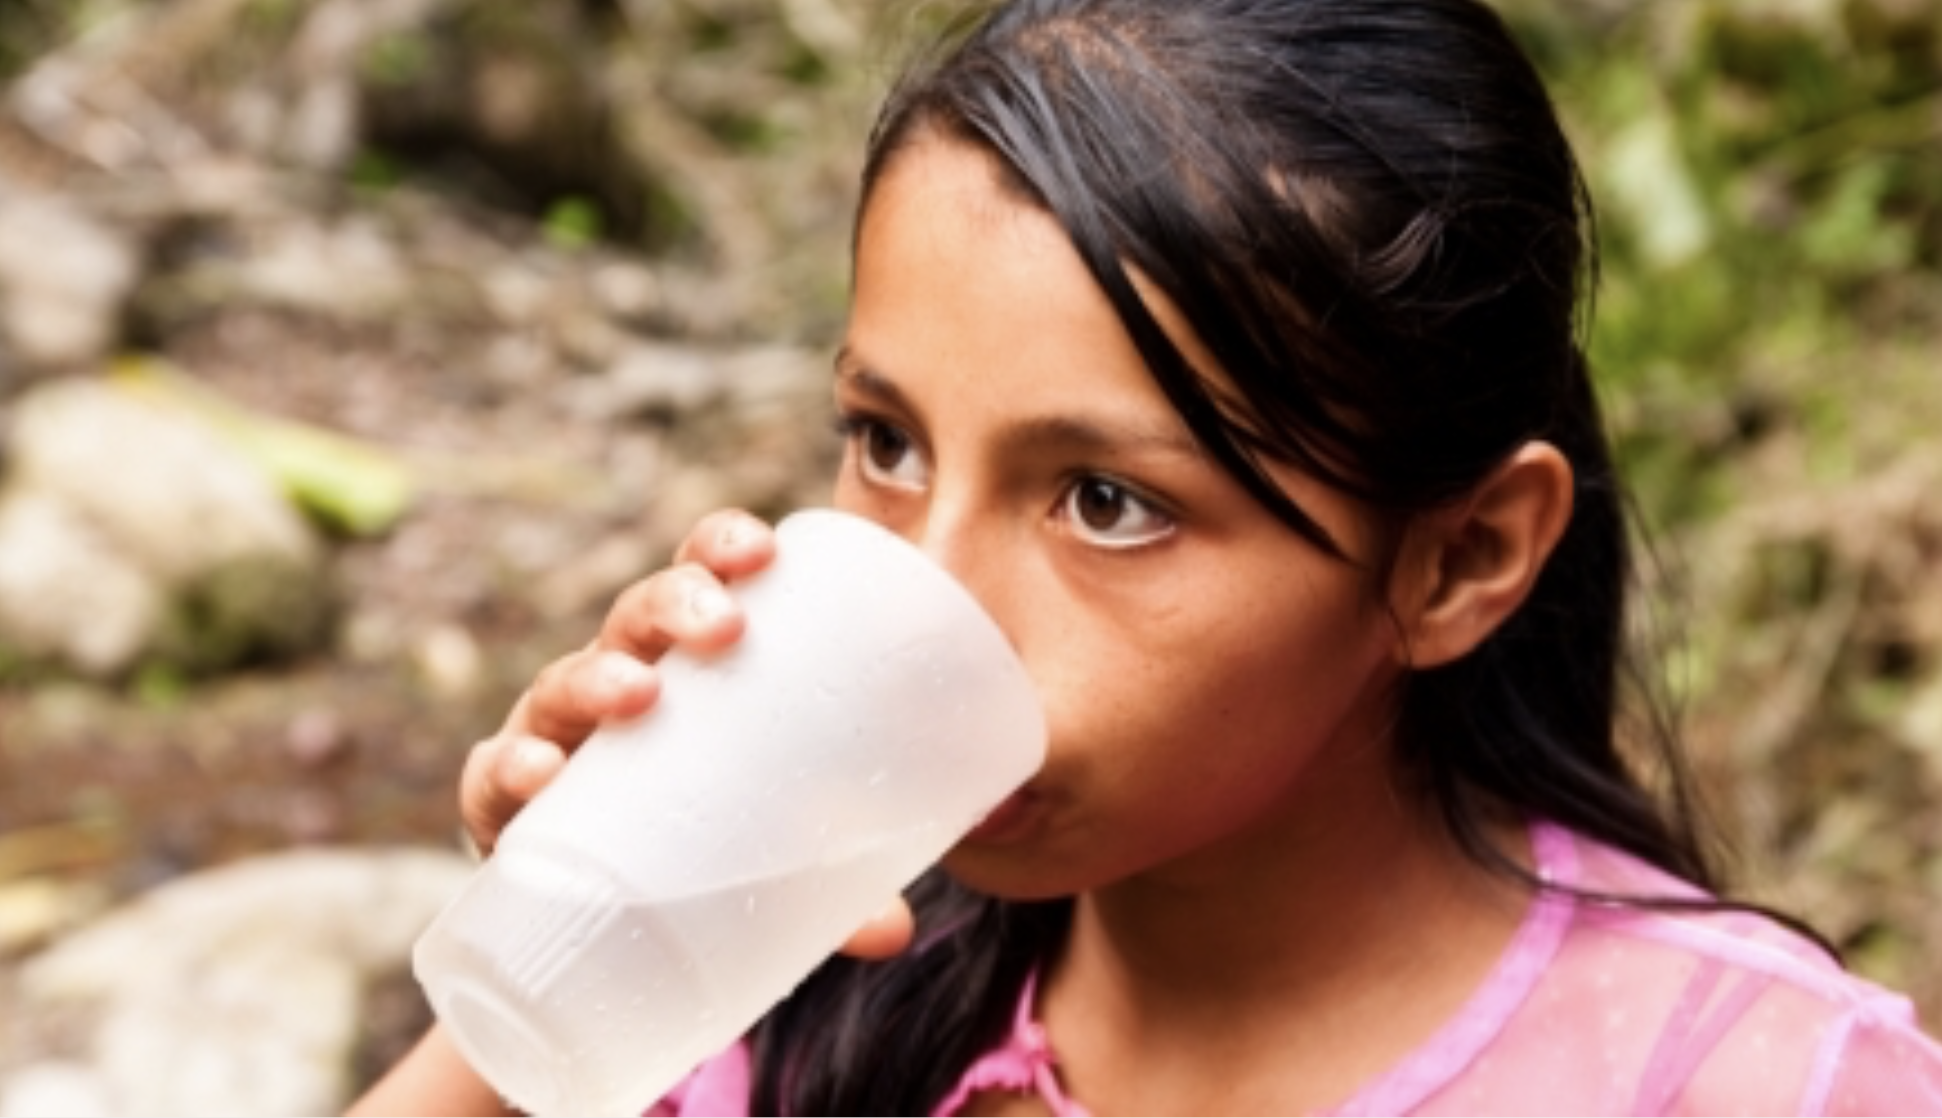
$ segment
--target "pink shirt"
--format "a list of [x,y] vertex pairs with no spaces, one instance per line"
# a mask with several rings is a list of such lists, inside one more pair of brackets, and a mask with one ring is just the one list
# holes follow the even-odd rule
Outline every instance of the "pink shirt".
[[[1332,1111],[1338,1114],[1942,1114],[1942,1047],[1919,1030],[1909,1001],[1839,969],[1818,948],[1769,920],[1743,913],[1676,913],[1589,904],[1547,893],[1535,900],[1502,958],[1462,1010],[1428,1041]],[[1035,984],[1027,982],[1010,1036],[975,1063],[934,1113],[953,1115],[976,1093],[989,1090],[1035,1092],[1059,1116],[1089,1113],[1061,1089],[1053,1047],[1032,1013]],[[1652,896],[1702,896],[1695,889],[1632,857],[1550,825],[1537,825],[1533,833],[1538,872],[1548,880],[1593,891]],[[750,1069],[747,1047],[740,1044],[705,1063],[650,1114],[748,1116]]]

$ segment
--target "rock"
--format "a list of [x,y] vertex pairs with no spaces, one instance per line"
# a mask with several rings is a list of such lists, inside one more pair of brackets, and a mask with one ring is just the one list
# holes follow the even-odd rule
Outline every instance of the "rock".
[[259,233],[260,241],[235,278],[241,297],[345,320],[392,315],[411,305],[413,278],[392,239],[368,219],[349,219],[330,225],[289,223],[269,225]]
[[453,623],[438,623],[428,627],[414,643],[413,658],[421,677],[433,696],[448,701],[466,697],[481,685],[485,659],[476,640],[464,627]]
[[23,397],[17,407],[11,443],[13,474],[20,483],[68,503],[159,574],[173,582],[188,581],[230,561],[257,555],[276,556],[302,566],[315,560],[317,544],[304,525],[266,477],[194,418],[130,395],[101,380],[76,378],[45,386]]
[[40,1070],[40,1084],[12,1075],[7,1097],[30,1093],[29,1101],[83,1100],[92,1084],[97,1114],[322,1114],[339,1112],[355,1089],[350,1067],[366,987],[401,968],[417,935],[469,875],[472,863],[457,854],[407,849],[341,849],[274,853],[172,881],[82,930],[22,966],[17,1018],[31,1032],[35,1022],[61,1022],[60,1035],[32,1038],[67,1069],[65,1081]]
[[15,490],[0,497],[0,662],[60,662],[93,677],[115,676],[133,665],[150,643],[165,610],[162,584],[110,545],[77,511],[48,494]]
[[637,342],[626,348],[600,375],[582,378],[565,393],[568,405],[583,416],[605,420],[648,419],[664,423],[720,400],[730,388],[719,357],[696,347],[665,343]]
[[108,1113],[102,1077],[88,1066],[65,1061],[48,1061],[31,1065],[7,1077],[0,1087],[0,1118],[90,1118]]
[[820,403],[827,394],[827,359],[803,348],[775,345],[734,348],[704,347],[643,339],[631,341],[600,374],[581,378],[564,393],[568,408],[583,416],[607,421],[644,419],[668,424],[712,408],[727,406],[737,412],[783,400],[792,411],[805,403]]
[[351,733],[343,716],[336,711],[325,707],[313,707],[294,714],[286,730],[285,753],[300,767],[313,770],[320,769],[344,756],[352,745]]
[[140,252],[132,240],[64,200],[35,194],[0,193],[0,340],[16,362],[32,368],[79,365],[103,357],[118,341],[123,307],[136,279]]
[[[290,653],[320,639],[330,600],[321,545],[297,511],[255,463],[194,417],[90,378],[45,383],[20,398],[10,436],[10,531],[41,546],[0,560],[0,621],[0,643],[50,651],[85,673],[111,674],[148,655],[193,670],[227,666],[255,653]],[[72,564],[81,564],[92,578],[77,580]],[[111,616],[96,612],[107,602],[119,607]]]
[[50,875],[0,883],[0,956],[11,956],[43,943],[101,910],[105,900],[103,887],[93,882],[64,880]]

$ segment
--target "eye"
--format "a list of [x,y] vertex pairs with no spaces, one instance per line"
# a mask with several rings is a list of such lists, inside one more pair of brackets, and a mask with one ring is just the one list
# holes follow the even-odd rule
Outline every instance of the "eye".
[[914,492],[923,489],[929,482],[928,465],[910,435],[898,428],[874,418],[850,415],[838,419],[838,432],[848,441],[850,455],[863,478],[872,484]]
[[1062,498],[1062,511],[1075,533],[1097,546],[1110,549],[1130,549],[1156,542],[1172,534],[1177,525],[1173,519],[1125,486],[1104,478],[1084,477],[1074,482]]

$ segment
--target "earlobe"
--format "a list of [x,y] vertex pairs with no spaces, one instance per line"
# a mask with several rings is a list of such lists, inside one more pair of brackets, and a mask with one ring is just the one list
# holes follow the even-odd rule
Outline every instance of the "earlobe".
[[1392,602],[1403,630],[1400,654],[1411,668],[1430,668],[1458,659],[1482,643],[1524,602],[1568,524],[1573,506],[1573,470],[1561,453],[1548,443],[1533,441],[1521,446],[1457,504],[1422,517],[1413,527],[1397,568],[1398,582],[1392,585]]

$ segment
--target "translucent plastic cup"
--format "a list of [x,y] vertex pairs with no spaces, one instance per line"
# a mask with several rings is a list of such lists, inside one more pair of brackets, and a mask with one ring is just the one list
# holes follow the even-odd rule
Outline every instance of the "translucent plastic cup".
[[921,552],[870,521],[822,509],[796,514],[781,523],[773,566],[732,588],[748,619],[743,638],[721,655],[700,658],[677,650],[661,660],[662,696],[646,716],[600,730],[501,835],[493,855],[416,943],[413,968],[441,1022],[473,1067],[512,1103],[534,1114],[638,1115],[702,1060],[728,1046],[1042,764],[1046,732],[1033,688],[1005,638],[968,592]]

